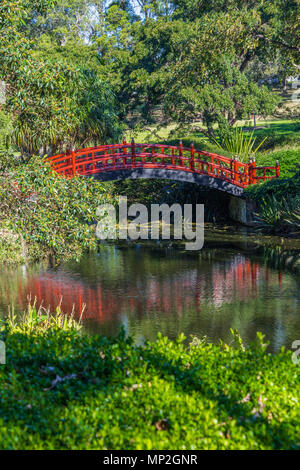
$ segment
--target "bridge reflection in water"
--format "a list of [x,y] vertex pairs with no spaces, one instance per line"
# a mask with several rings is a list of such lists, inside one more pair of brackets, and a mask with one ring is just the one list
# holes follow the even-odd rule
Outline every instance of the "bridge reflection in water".
[[[20,286],[18,300],[19,306],[23,308],[29,295],[37,298],[38,303],[42,302],[53,311],[61,300],[63,312],[70,312],[74,309],[75,317],[79,318],[84,306],[85,312],[83,317],[103,321],[109,320],[114,316],[127,309],[134,312],[139,313],[159,307],[160,312],[168,314],[174,307],[179,315],[187,307],[193,303],[200,312],[201,308],[201,300],[202,296],[207,299],[207,288],[211,293],[210,301],[216,308],[225,303],[230,303],[234,300],[244,301],[255,294],[259,281],[264,278],[267,284],[270,276],[268,266],[263,267],[244,258],[238,257],[233,263],[229,265],[227,270],[213,269],[211,277],[207,277],[207,273],[203,275],[194,269],[173,276],[171,280],[148,279],[142,287],[137,283],[131,285],[125,295],[116,296],[114,291],[109,292],[106,286],[100,283],[92,287],[83,283],[79,280],[73,279],[53,273],[45,273],[29,278],[26,286]],[[282,279],[282,272],[278,272],[277,277],[279,286]],[[274,284],[274,275],[271,280]]]
[[286,343],[289,336],[300,330],[299,311],[299,287],[295,278],[289,273],[284,273],[264,265],[263,260],[252,260],[246,255],[231,252],[215,259],[202,259],[176,254],[162,254],[144,250],[142,257],[137,249],[120,250],[113,247],[107,247],[100,256],[90,256],[79,263],[68,263],[60,268],[43,270],[33,269],[22,273],[21,269],[0,275],[0,311],[8,310],[5,302],[8,297],[19,311],[24,310],[29,295],[54,311],[60,301],[64,312],[69,313],[74,307],[75,317],[79,317],[85,304],[84,323],[88,329],[107,334],[116,334],[122,324],[128,329],[129,333],[153,339],[159,330],[173,338],[183,330],[186,334],[207,335],[211,340],[228,339],[230,327],[238,328],[247,341],[253,338],[256,330],[261,330],[267,334],[269,339],[275,341],[276,347]]

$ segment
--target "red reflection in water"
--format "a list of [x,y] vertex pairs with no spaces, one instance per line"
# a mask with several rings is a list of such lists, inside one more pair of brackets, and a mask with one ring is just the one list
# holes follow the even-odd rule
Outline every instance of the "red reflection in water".
[[[180,316],[189,307],[194,306],[197,311],[201,311],[201,301],[210,302],[215,307],[219,307],[225,303],[230,303],[236,300],[243,301],[256,296],[258,283],[263,282],[267,287],[270,277],[268,267],[263,266],[239,256],[222,266],[213,264],[209,272],[203,272],[193,269],[168,275],[165,279],[149,277],[144,279],[143,283],[138,279],[134,279],[129,287],[118,286],[117,293],[114,285],[111,291],[108,281],[99,280],[98,284],[91,286],[83,282],[64,275],[60,272],[48,272],[27,278],[26,284],[20,282],[18,294],[19,307],[23,309],[27,303],[28,296],[36,297],[38,302],[54,311],[60,301],[63,312],[69,313],[74,309],[75,317],[79,317],[85,304],[84,317],[102,322],[107,321],[123,312],[134,312],[140,317],[151,310],[166,314],[173,310]],[[282,275],[271,276],[273,281],[282,283]]]

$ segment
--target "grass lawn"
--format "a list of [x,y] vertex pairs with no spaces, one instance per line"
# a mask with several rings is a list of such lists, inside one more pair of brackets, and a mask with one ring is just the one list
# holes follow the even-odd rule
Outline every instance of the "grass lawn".
[[299,365],[293,364],[291,352],[282,351],[276,355],[267,354],[261,337],[255,345],[244,348],[238,335],[234,334],[235,341],[231,346],[210,344],[194,339],[188,347],[181,338],[174,342],[162,337],[155,342],[138,347],[122,335],[114,339],[101,336],[90,336],[80,331],[72,321],[65,322],[59,313],[54,317],[38,314],[31,306],[24,321],[17,325],[14,320],[3,326],[0,336],[6,345],[6,365],[0,365],[0,449],[257,449],[300,449],[300,426],[299,422],[300,406]]

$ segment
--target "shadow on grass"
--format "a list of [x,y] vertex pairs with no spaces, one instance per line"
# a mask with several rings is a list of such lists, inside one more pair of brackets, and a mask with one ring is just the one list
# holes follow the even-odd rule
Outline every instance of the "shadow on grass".
[[[21,345],[12,352],[9,342],[7,362],[5,367],[6,381],[2,388],[0,413],[0,417],[13,432],[17,426],[26,432],[26,448],[36,435],[46,442],[48,438],[52,444],[64,447],[64,436],[57,436],[57,425],[64,410],[70,409],[71,416],[66,427],[66,435],[74,432],[86,444],[86,429],[95,432],[95,428],[101,428],[103,422],[107,419],[105,406],[96,416],[93,407],[93,400],[116,400],[113,421],[118,422],[122,396],[121,391],[133,384],[127,374],[127,369],[132,369],[134,380],[140,381],[151,380],[154,374],[169,383],[174,384],[175,389],[188,395],[192,392],[196,392],[200,400],[209,400],[216,403],[219,417],[227,415],[228,420],[235,419],[244,433],[248,432],[263,444],[268,435],[267,444],[274,449],[283,449],[296,448],[295,438],[289,434],[288,429],[296,429],[298,423],[293,420],[275,423],[252,413],[237,388],[232,387],[230,394],[226,393],[224,387],[227,383],[209,380],[209,376],[204,374],[206,365],[195,362],[189,369],[179,360],[170,360],[166,354],[156,352],[149,348],[135,350],[129,354],[128,345],[124,339],[108,339],[103,337],[83,338],[77,335],[72,338],[67,334],[61,333],[58,342],[56,337],[49,334],[35,342],[29,337],[18,334],[13,335],[13,343]],[[252,364],[248,379],[253,382],[261,369],[261,364]],[[143,415],[142,401],[133,396],[135,411],[134,416]],[[82,408],[82,421],[77,422],[71,412],[76,405]],[[132,415],[120,425],[120,433],[125,432],[127,426],[135,426]],[[211,372],[219,368],[218,361],[210,361]],[[238,380],[239,374],[238,367],[233,377]],[[154,411],[161,404],[154,402],[153,407]],[[91,422],[89,416],[92,412],[95,420]],[[149,430],[149,436],[153,431],[153,425]],[[113,353],[118,350],[118,357]],[[149,419],[149,412],[144,419]],[[122,409],[123,417],[126,410]],[[73,430],[68,428],[72,424]],[[57,380],[58,375],[62,380]]]
[[[299,444],[293,436],[291,436],[287,428],[290,427],[296,429],[298,423],[296,419],[287,424],[285,421],[279,422],[270,421],[262,416],[261,414],[249,409],[247,402],[243,403],[244,397],[237,391],[230,390],[230,395],[220,388],[218,383],[215,384],[218,391],[216,392],[206,380],[202,380],[201,373],[195,373],[195,369],[191,368],[187,370],[180,361],[170,362],[167,357],[162,354],[151,354],[151,351],[147,356],[148,361],[155,365],[161,376],[163,378],[173,375],[176,378],[174,382],[177,388],[186,393],[197,392],[202,396],[217,403],[218,410],[225,411],[229,420],[236,419],[239,425],[246,432],[252,431],[252,433],[257,435],[257,440],[263,442],[265,435],[271,436],[272,444],[272,449],[300,449]],[[253,371],[249,376],[249,383],[255,381],[261,370],[261,363],[258,367],[253,367]],[[217,360],[212,366],[212,371],[214,367],[218,368]],[[264,429],[264,436],[261,431]]]

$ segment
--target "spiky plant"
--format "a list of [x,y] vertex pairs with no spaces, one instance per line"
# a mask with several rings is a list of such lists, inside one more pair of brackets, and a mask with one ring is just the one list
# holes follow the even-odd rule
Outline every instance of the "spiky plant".
[[81,315],[79,321],[74,320],[74,310],[68,315],[64,314],[61,309],[61,303],[57,307],[55,313],[50,312],[49,308],[45,308],[41,305],[38,306],[36,298],[33,302],[29,298],[27,307],[22,317],[17,318],[13,309],[9,311],[9,315],[7,319],[7,324],[12,332],[21,332],[30,334],[33,330],[38,331],[46,331],[49,329],[61,329],[65,331],[69,329],[81,329]]
[[300,235],[300,207],[299,207],[293,211],[284,218],[284,222],[289,226],[293,235]]
[[288,196],[279,200],[274,195],[263,200],[261,205],[259,214],[256,214],[257,226],[261,229],[271,232],[279,232],[283,231],[291,233],[292,235],[299,233],[300,229],[300,197],[293,198]]
[[239,160],[243,162],[248,162],[250,157],[254,157],[265,141],[266,137],[256,146],[257,137],[254,136],[254,131],[250,133],[245,133],[242,128],[235,127],[229,136],[221,139],[220,141],[214,139],[215,144],[221,149],[230,152],[233,156],[237,155]]

